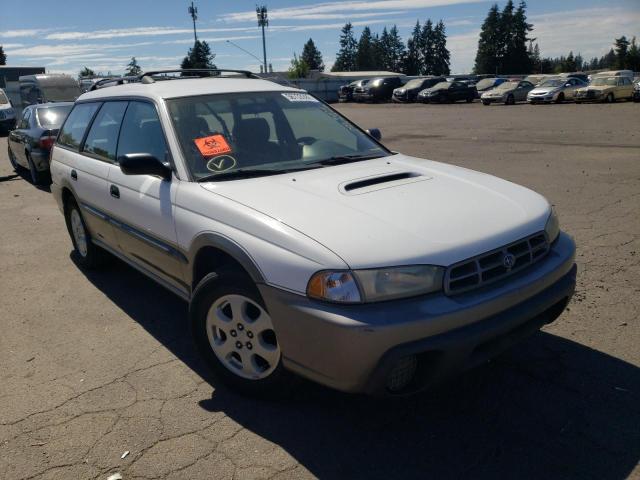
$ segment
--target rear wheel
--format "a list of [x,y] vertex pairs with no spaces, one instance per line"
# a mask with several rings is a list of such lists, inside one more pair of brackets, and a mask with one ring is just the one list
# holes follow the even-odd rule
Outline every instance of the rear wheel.
[[190,314],[193,339],[201,355],[216,377],[232,388],[246,394],[265,397],[279,396],[287,392],[291,376],[282,365],[282,355],[273,323],[260,294],[255,285],[248,276],[231,270],[220,269],[218,272],[207,274],[196,288],[190,306]]
[[90,234],[87,229],[79,208],[75,200],[71,199],[67,203],[65,207],[65,217],[67,228],[73,244],[75,253],[77,254],[77,260],[80,265],[86,268],[91,269],[96,268],[103,264],[107,253],[92,243]]
[[50,184],[48,172],[42,172],[37,170],[33,161],[31,157],[27,151],[26,155],[29,167],[31,182],[35,185],[46,185]]
[[613,93],[609,93],[606,97],[606,103],[613,103],[615,102],[615,98]]

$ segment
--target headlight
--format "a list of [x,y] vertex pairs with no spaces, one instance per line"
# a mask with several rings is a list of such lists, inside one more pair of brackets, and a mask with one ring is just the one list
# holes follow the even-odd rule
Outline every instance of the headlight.
[[556,212],[554,208],[552,207],[550,215],[546,223],[545,228],[545,232],[550,243],[554,241],[558,236],[560,232],[559,220]]
[[440,267],[427,265],[415,265],[377,269],[358,270],[351,272],[346,271],[334,272],[319,272],[314,275],[309,282],[307,292],[309,296],[318,299],[344,303],[374,302],[416,296],[442,290],[444,269]]

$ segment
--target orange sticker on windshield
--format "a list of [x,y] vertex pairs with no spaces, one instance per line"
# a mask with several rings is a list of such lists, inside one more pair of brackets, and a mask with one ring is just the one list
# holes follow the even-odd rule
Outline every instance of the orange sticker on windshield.
[[210,136],[194,139],[196,145],[201,154],[205,157],[210,157],[228,153],[230,153],[232,150],[223,135],[218,134]]

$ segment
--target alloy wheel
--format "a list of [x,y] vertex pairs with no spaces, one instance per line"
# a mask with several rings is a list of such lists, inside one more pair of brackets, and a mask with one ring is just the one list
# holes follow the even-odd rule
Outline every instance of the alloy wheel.
[[73,208],[70,213],[71,229],[75,243],[76,247],[78,251],[82,257],[86,257],[88,253],[87,240],[85,229],[80,214],[76,208]]

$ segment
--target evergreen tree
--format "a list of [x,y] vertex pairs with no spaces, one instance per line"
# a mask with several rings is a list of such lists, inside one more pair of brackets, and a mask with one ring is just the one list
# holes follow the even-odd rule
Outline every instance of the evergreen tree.
[[358,45],[354,37],[352,23],[348,23],[341,29],[340,44],[340,49],[337,54],[335,62],[332,68],[332,71],[354,71],[357,67],[357,57]]
[[631,41],[628,51],[627,56],[627,67],[635,72],[640,71],[640,49],[636,42],[636,37],[634,36]]
[[424,25],[421,34],[421,55],[422,63],[421,74],[427,75],[431,75],[435,74],[435,69],[434,65],[435,61],[435,34],[431,20],[429,18]]
[[[181,69],[215,69],[216,67],[213,61],[216,55],[211,52],[208,42],[204,41],[196,40],[193,47],[189,49],[187,56],[185,56],[181,64]],[[190,76],[190,73],[183,73],[182,76]]]
[[137,76],[141,74],[142,74],[142,69],[137,62],[136,58],[132,57],[125,70],[125,75],[130,76]]
[[599,69],[611,69],[616,67],[617,61],[617,55],[612,47],[609,52],[601,58]]
[[314,43],[311,37],[305,44],[301,56],[301,60],[304,61],[310,70],[317,70],[321,72],[324,71],[325,66],[324,65],[321,52],[317,48]]
[[584,60],[580,53],[578,53],[575,57],[575,70],[573,71],[583,71],[584,64]]
[[0,65],[6,65],[6,58],[7,58],[2,46],[1,44],[0,47]]
[[573,72],[577,70],[576,63],[574,56],[572,51],[571,50],[568,56],[562,64],[561,69],[565,72]]
[[379,39],[378,45],[381,64],[382,70],[391,70],[389,66],[391,62],[391,51],[390,38],[386,26],[385,26]]
[[288,77],[291,79],[306,78],[309,72],[310,68],[305,59],[301,57],[299,59],[296,53],[294,53],[294,57],[291,61],[291,65],[288,71]]
[[375,70],[377,67],[376,63],[377,45],[376,46],[370,29],[367,25],[363,30],[363,31],[359,40],[358,45],[356,59],[356,70],[367,71]]
[[498,31],[498,38],[497,51],[499,60],[498,69],[499,73],[516,73],[511,70],[511,59],[509,56],[512,50],[511,44],[513,43],[514,31],[514,12],[515,8],[512,0],[508,0],[500,15]]
[[388,71],[399,72],[403,71],[405,52],[405,47],[401,39],[396,25],[394,25],[388,32],[385,26],[380,37],[379,43],[380,51],[380,55],[382,62],[381,68]]
[[487,16],[482,25],[475,62],[474,72],[478,74],[494,74],[498,73],[501,56],[500,47],[500,21],[501,19],[497,4],[494,4],[490,9]]
[[407,51],[404,60],[404,65],[403,70],[406,75],[417,75],[422,71],[421,52],[420,43],[421,45],[421,36],[422,30],[419,21],[417,21],[413,31],[407,42]]
[[618,69],[625,69],[627,62],[627,57],[628,49],[630,44],[626,37],[622,35],[622,37],[615,39],[615,45],[616,61],[615,63]]
[[450,75],[450,53],[446,46],[446,36],[444,23],[441,19],[433,30],[434,43],[433,67],[433,75]]
[[515,73],[531,73],[531,61],[527,51],[528,34],[532,29],[532,25],[527,22],[526,15],[526,2],[522,0],[519,5],[513,17],[513,24],[510,43],[507,44],[507,56],[510,67],[510,72]]
[[95,72],[91,69],[85,66],[79,73],[77,78],[93,77],[95,76]]

